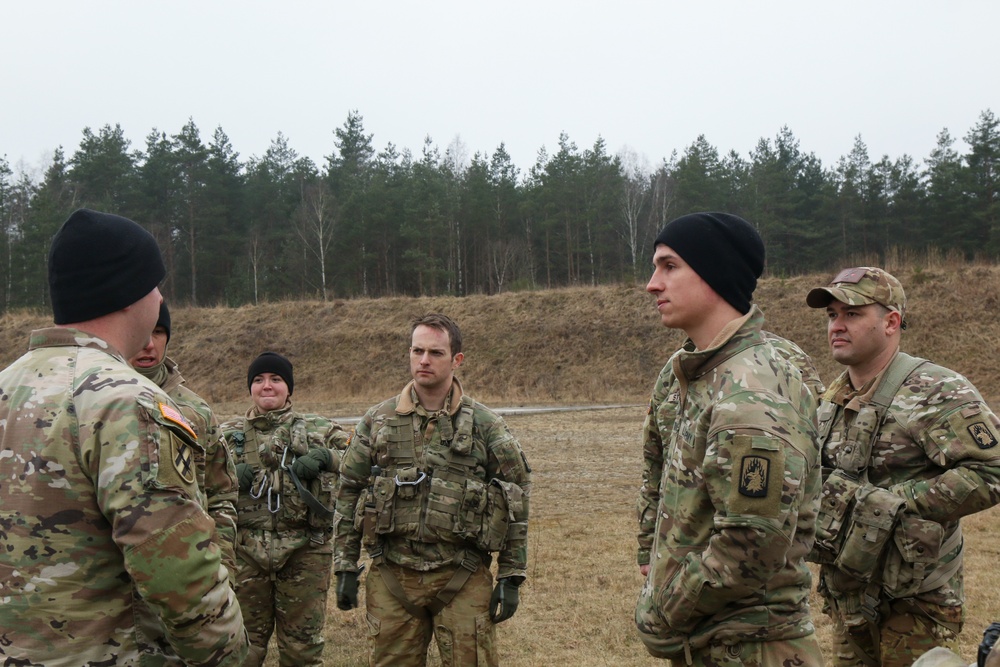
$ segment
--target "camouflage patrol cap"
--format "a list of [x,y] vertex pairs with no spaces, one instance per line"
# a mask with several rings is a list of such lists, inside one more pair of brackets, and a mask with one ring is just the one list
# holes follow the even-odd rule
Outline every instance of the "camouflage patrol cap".
[[825,287],[814,288],[808,294],[806,300],[809,306],[815,308],[825,308],[831,301],[836,300],[849,305],[858,306],[878,303],[905,318],[906,297],[901,283],[893,276],[882,269],[874,267],[855,267],[843,270]]

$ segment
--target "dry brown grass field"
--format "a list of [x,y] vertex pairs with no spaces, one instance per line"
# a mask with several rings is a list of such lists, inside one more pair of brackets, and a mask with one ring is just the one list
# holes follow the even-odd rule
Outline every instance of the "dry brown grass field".
[[[245,370],[252,357],[268,348],[287,354],[295,365],[296,407],[338,417],[357,416],[372,403],[394,393],[405,381],[409,318],[434,309],[451,314],[462,325],[467,358],[460,374],[469,392],[495,407],[594,403],[627,404],[636,407],[507,417],[534,470],[528,575],[517,614],[498,628],[502,662],[507,665],[654,665],[635,636],[631,611],[642,580],[635,565],[634,508],[640,473],[639,433],[646,399],[657,373],[681,337],[660,327],[650,299],[640,285],[595,287],[460,298],[401,298],[275,303],[240,308],[174,308],[170,355],[179,362],[190,386],[212,402],[222,419],[244,411],[248,404]],[[919,269],[890,267],[907,287],[910,327],[904,334],[904,349],[962,371],[1000,409],[1000,295],[1000,267],[937,264]],[[967,617],[961,645],[962,657],[972,661],[984,627],[1000,617],[1000,548],[994,538],[998,509],[965,519]],[[764,279],[756,296],[772,330],[796,341],[812,355],[827,382],[838,372],[826,351],[823,314],[804,307],[805,292],[830,278],[825,276]],[[365,627],[362,611],[339,612],[330,600],[325,663],[332,666],[365,665]],[[36,313],[9,313],[0,317],[0,363],[7,364],[24,351],[30,329],[48,325],[49,316]],[[815,605],[814,613],[824,646],[828,643],[827,624]],[[267,665],[278,664],[272,652]]]

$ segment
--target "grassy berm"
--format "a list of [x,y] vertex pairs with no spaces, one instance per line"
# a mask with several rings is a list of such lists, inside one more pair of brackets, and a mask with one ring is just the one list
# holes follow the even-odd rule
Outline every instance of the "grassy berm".
[[[284,353],[294,362],[296,407],[342,418],[357,416],[369,405],[396,392],[407,379],[408,320],[427,311],[442,311],[454,317],[464,330],[466,359],[460,373],[468,392],[493,406],[609,404],[633,406],[605,410],[510,416],[507,421],[524,447],[534,473],[528,583],[523,587],[519,613],[498,628],[502,663],[517,666],[663,665],[647,656],[635,634],[631,611],[642,580],[635,564],[634,507],[640,472],[639,433],[648,394],[663,363],[681,341],[681,335],[662,328],[649,295],[639,285],[596,287],[460,298],[398,298],[276,303],[236,309],[174,307],[170,355],[178,361],[189,385],[214,404],[221,419],[236,415],[247,408],[246,367],[255,354],[267,349]],[[999,267],[944,266],[920,269],[891,268],[907,289],[910,304],[903,348],[965,373],[996,408],[1000,408],[1000,364]],[[994,537],[998,510],[965,519],[967,616],[960,647],[964,659],[973,663],[983,628],[1000,617],[1000,549]],[[756,296],[772,330],[799,343],[812,356],[826,382],[838,372],[825,347],[824,315],[803,305],[806,291],[830,279],[826,276],[763,279]],[[364,665],[367,628],[362,610],[339,612],[330,598],[325,663],[332,666]],[[48,324],[48,314],[12,313],[0,317],[0,363],[9,363],[25,349],[29,330]],[[829,646],[828,624],[814,597],[814,614],[825,649]],[[275,650],[266,664],[277,665]]]

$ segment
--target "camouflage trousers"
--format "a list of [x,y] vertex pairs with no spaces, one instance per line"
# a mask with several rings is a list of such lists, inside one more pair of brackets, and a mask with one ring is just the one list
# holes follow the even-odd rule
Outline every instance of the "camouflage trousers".
[[810,634],[800,638],[762,642],[742,642],[726,645],[710,645],[702,649],[692,650],[690,663],[684,656],[671,659],[671,667],[774,667],[784,665],[794,665],[798,667],[821,667],[825,664],[815,634]]
[[876,648],[868,625],[856,623],[856,619],[843,619],[827,605],[823,610],[833,618],[833,655],[829,664],[835,667],[866,667],[865,663],[854,648],[855,644],[871,656],[878,657],[881,667],[910,667],[918,657],[936,647],[957,649],[957,634],[937,621],[961,625],[962,617],[961,607],[948,607],[922,603],[923,608],[934,617],[921,613],[914,613],[910,608],[902,609],[898,603],[894,603],[886,617],[879,623],[879,644]]
[[251,645],[244,667],[259,667],[263,664],[272,632],[276,629],[280,665],[284,667],[301,666],[322,666],[323,634],[332,561],[332,543],[318,544],[311,541],[307,529],[274,531],[239,528],[236,549],[237,571],[236,593],[242,610]]
[[454,575],[460,565],[427,572],[420,572],[386,563],[373,567],[366,580],[366,597],[371,667],[423,667],[427,660],[427,652],[432,636],[436,639],[443,667],[497,667],[498,661],[495,645],[495,628],[488,611],[493,582],[491,572],[483,565],[472,575],[452,601],[435,616],[413,617],[387,588],[380,572],[382,568],[390,568],[412,604],[422,607],[428,605]]

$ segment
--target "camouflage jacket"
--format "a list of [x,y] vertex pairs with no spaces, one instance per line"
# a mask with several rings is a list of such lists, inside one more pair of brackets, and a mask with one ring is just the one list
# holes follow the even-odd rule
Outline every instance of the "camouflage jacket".
[[[463,394],[460,382],[455,378],[447,409],[431,415],[420,405],[411,381],[401,394],[369,409],[356,428],[342,462],[335,534],[335,571],[357,571],[362,535],[363,494],[369,497],[375,484],[391,499],[381,509],[384,529],[379,531],[379,545],[388,561],[415,570],[426,571],[457,563],[470,548],[489,560],[491,551],[498,551],[498,578],[526,575],[530,479],[530,470],[520,446],[501,416]],[[505,523],[503,544],[497,549],[482,545],[480,529],[492,506],[493,490],[515,490],[516,498],[509,506],[510,525]],[[412,487],[413,499],[405,499],[406,485],[395,482],[409,474],[422,481]],[[463,440],[462,408],[471,413],[471,439]],[[378,477],[373,476],[373,465],[381,469]]]
[[232,457],[223,440],[219,424],[210,406],[197,394],[186,386],[176,363],[167,356],[162,363],[165,376],[162,382],[157,382],[159,376],[153,377],[140,371],[159,385],[178,406],[182,413],[198,434],[198,440],[205,450],[204,459],[197,460],[198,482],[204,496],[204,507],[216,524],[218,542],[223,553],[223,560],[232,575],[235,571],[234,545],[236,534],[236,504],[238,496],[238,489]]
[[[907,378],[889,406],[872,451],[867,471],[868,481],[877,486],[891,490],[906,499],[908,507],[923,519],[941,523],[943,542],[959,529],[959,518],[995,506],[1000,500],[1000,422],[972,384],[959,373],[931,363],[923,363]],[[877,377],[858,391],[853,391],[846,371],[833,382],[825,394],[819,411],[821,430],[829,432],[822,447],[823,467],[829,469],[841,467],[845,434],[858,412],[873,394],[886,369],[898,359],[898,354]],[[962,572],[960,568],[942,587],[916,596],[926,602],[947,606],[961,605],[964,600]],[[961,555],[961,541],[955,548],[939,556],[938,563],[943,566]],[[823,565],[825,572],[833,565]]]
[[812,546],[820,476],[815,420],[816,400],[799,371],[762,333],[763,316],[755,306],[747,316],[733,322],[702,352],[689,345],[674,354],[655,385],[644,430],[645,451],[662,450],[663,462],[650,571],[637,602],[636,623],[650,653],[664,657],[678,655],[685,643],[696,649],[714,641],[766,641],[802,637],[814,631],[807,602],[812,579],[804,558]]
[[341,452],[347,447],[348,435],[337,422],[319,415],[299,413],[293,410],[289,401],[285,407],[262,414],[250,407],[245,416],[225,422],[220,427],[236,464],[247,463],[254,468],[254,483],[249,491],[240,490],[237,505],[237,524],[239,529],[249,528],[263,530],[315,529],[329,532],[332,528],[332,518],[321,518],[311,511],[299,492],[286,468],[290,468],[295,457],[305,455],[311,448],[329,448],[333,454],[333,469],[320,473],[316,480],[300,480],[318,501],[331,510],[335,499]]
[[[659,499],[659,487],[662,476],[663,452],[662,439],[655,437],[643,437],[643,476],[638,500],[637,513],[639,525],[637,561],[639,565],[649,564],[654,535]],[[777,352],[800,371],[803,380],[817,399],[824,393],[825,387],[810,357],[795,343],[768,331],[761,331],[762,338],[773,345]],[[667,403],[660,406],[657,422],[661,433],[671,433],[677,403]],[[673,383],[672,367],[669,362],[661,374],[661,380],[665,386]],[[684,347],[692,348],[693,343],[686,342]],[[647,421],[646,429],[647,433],[650,425]]]
[[71,328],[52,328],[33,331],[28,352],[0,374],[0,618],[4,636],[0,652],[6,664],[43,665],[138,665],[141,641],[136,637],[134,596],[140,597],[160,618],[172,650],[188,665],[240,665],[247,652],[247,639],[238,602],[228,582],[220,550],[212,540],[214,523],[201,506],[193,460],[200,447],[190,426],[164,392],[130,368],[120,354],[101,339]]

